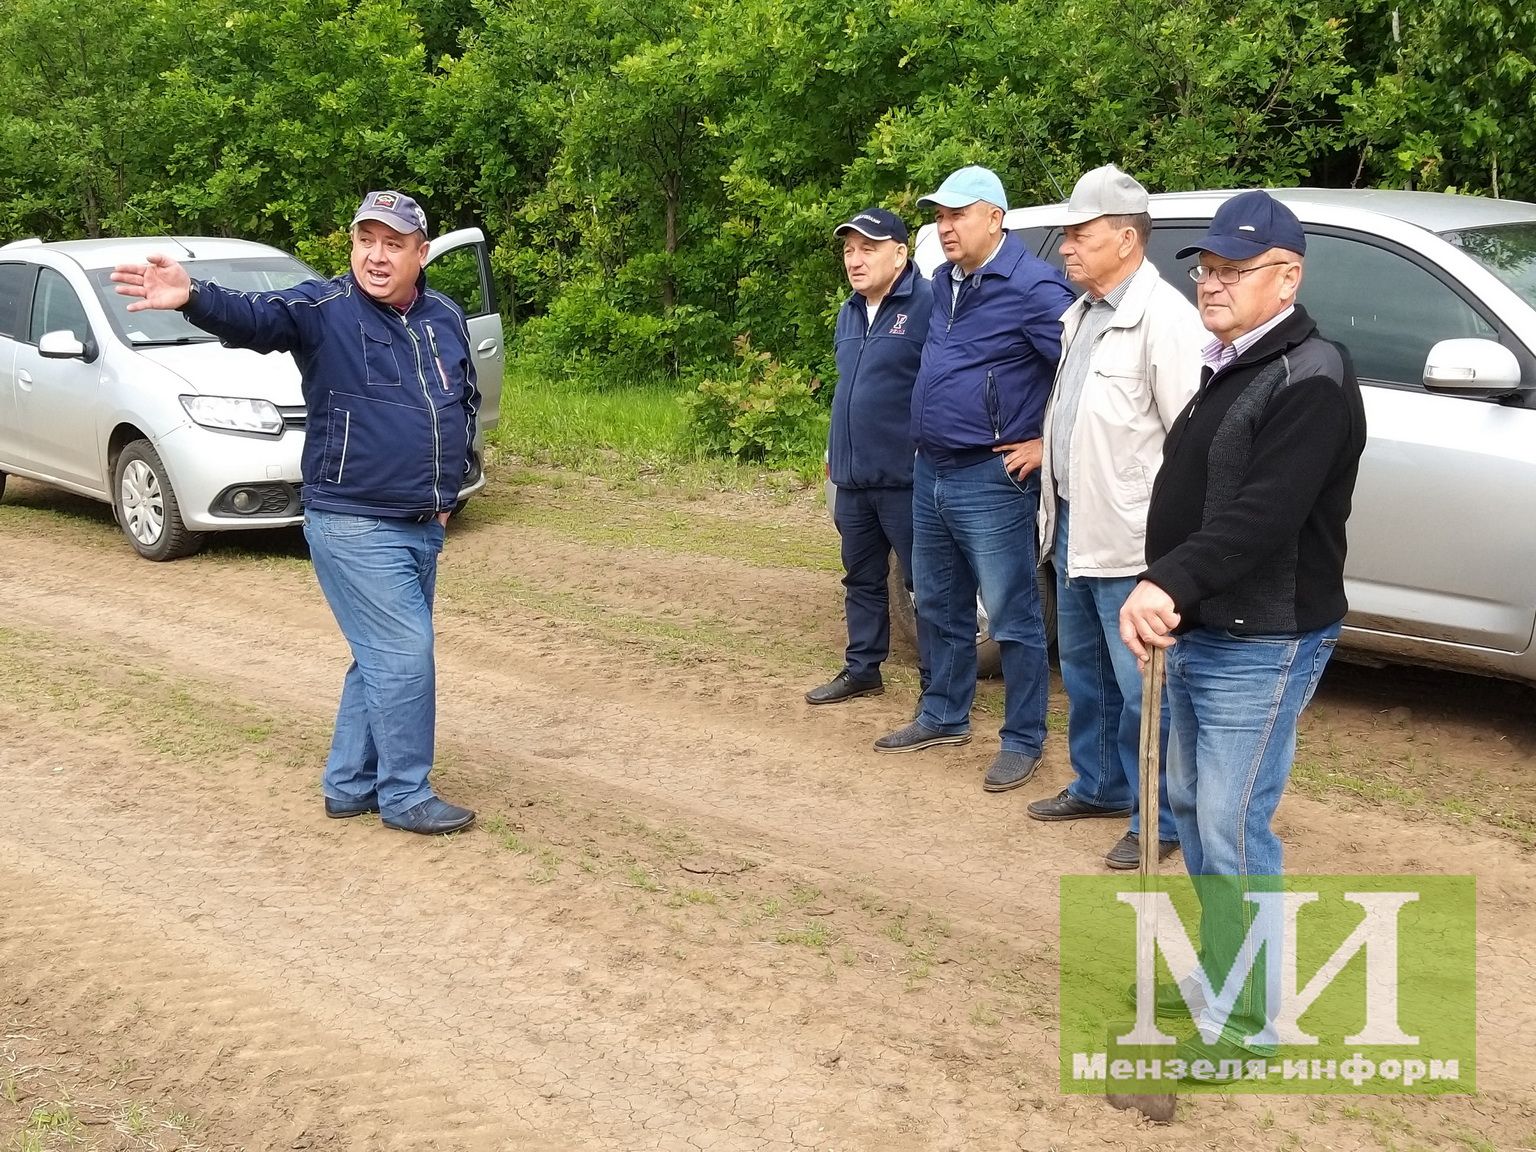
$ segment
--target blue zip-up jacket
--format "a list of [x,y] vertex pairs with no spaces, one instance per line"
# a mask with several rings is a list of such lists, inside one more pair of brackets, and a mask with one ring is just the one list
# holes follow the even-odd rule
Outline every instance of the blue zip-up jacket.
[[911,397],[933,306],[933,295],[915,265],[910,263],[878,306],[873,325],[869,322],[866,298],[857,291],[848,297],[838,315],[834,339],[839,382],[834,392],[828,450],[829,476],[835,486],[853,488],[912,486],[914,445],[911,438]]
[[952,264],[941,265],[933,277],[934,309],[913,394],[911,414],[913,438],[925,456],[942,466],[977,462],[985,458],[994,445],[1016,443],[1041,437],[1044,410],[1059,361],[1063,314],[1077,295],[1060,273],[1031,253],[1019,235],[1009,232],[992,260],[962,281],[953,307]]
[[306,438],[301,462],[303,506],[327,511],[392,518],[418,518],[453,509],[469,469],[479,398],[467,325],[462,311],[450,299],[426,288],[425,273],[417,279],[417,297],[404,312],[368,297],[350,273],[329,281],[309,281],[286,290],[244,294],[198,280],[183,312],[187,319],[230,345],[262,352],[292,352],[300,370],[306,410]]

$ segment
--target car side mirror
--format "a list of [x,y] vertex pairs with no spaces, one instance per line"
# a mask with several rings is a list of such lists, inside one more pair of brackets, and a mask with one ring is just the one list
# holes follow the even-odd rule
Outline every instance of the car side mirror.
[[38,349],[41,357],[48,359],[80,359],[88,363],[95,359],[96,351],[94,341],[80,342],[70,330],[59,330],[46,333],[39,339]]
[[1520,390],[1522,383],[1520,366],[1514,354],[1507,348],[1493,340],[1478,338],[1456,338],[1437,342],[1427,355],[1422,382],[1429,391],[1451,394],[1485,397],[1506,395]]

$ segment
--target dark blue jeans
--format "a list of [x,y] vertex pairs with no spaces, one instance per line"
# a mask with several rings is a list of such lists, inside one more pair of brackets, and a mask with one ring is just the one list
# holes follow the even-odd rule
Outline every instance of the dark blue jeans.
[[[912,489],[903,487],[837,488],[833,518],[840,534],[848,641],[844,667],[854,680],[869,680],[879,676],[881,663],[890,655],[888,579],[890,556],[894,552],[908,590],[912,589]],[[919,644],[920,683],[926,685],[928,679]]]
[[976,598],[979,591],[999,647],[1005,684],[1005,719],[1000,733],[1002,749],[1035,756],[1042,752],[1049,683],[1047,649],[1036,581],[1036,512],[1039,494],[1038,471],[1018,482],[1005,471],[1001,454],[966,468],[938,469],[919,452],[915,464],[913,565],[919,627],[932,678],[923,696],[919,722],[931,730],[952,734],[968,731],[976,683]]
[[376,795],[383,817],[397,816],[434,795],[428,779],[433,761],[435,734],[435,672],[432,612],[438,558],[445,537],[441,524],[306,510],[304,529],[318,580],[354,658],[345,676],[332,743],[323,778],[323,793],[334,800],[357,801]]
[[[1132,808],[1130,831],[1140,835],[1139,756],[1142,691],[1137,659],[1119,637],[1119,610],[1137,582],[1136,577],[1067,577],[1067,562],[1070,514],[1066,501],[1058,502],[1054,549],[1057,596],[1057,636],[1060,671],[1069,702],[1068,740],[1074,778],[1067,789],[1074,798],[1105,808]],[[1176,840],[1177,834],[1165,775],[1160,790],[1158,837],[1165,841]],[[1165,706],[1161,719],[1160,762],[1166,771],[1169,716]]]

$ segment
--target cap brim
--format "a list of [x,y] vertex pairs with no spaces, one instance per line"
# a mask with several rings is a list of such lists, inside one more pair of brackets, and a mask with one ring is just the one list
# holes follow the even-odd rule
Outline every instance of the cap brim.
[[881,234],[854,223],[846,223],[837,227],[834,231],[834,236],[841,236],[850,231],[854,231],[871,240],[876,241],[898,240],[904,244],[907,238],[899,237],[893,233]]
[[1203,252],[1208,252],[1229,260],[1242,260],[1254,257],[1268,251],[1273,245],[1231,236],[1205,236],[1199,243],[1180,249],[1176,254],[1175,259],[1184,259]]
[[408,235],[413,232],[425,231],[419,227],[415,226],[408,229],[403,229],[399,226],[405,222],[400,217],[381,210],[366,210],[360,212],[353,218],[351,227],[365,220],[381,223],[403,235]]
[[921,197],[917,202],[919,206],[941,206],[953,209],[963,208],[979,201],[982,197],[968,196],[962,193],[946,192],[940,191]]
[[1063,225],[1072,225],[1086,223],[1109,214],[1101,211],[1068,211],[1062,218]]

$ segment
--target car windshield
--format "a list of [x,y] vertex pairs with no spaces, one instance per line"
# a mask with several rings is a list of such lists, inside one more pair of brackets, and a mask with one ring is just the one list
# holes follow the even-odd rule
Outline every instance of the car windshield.
[[1465,229],[1442,234],[1443,238],[1476,259],[1526,301],[1536,308],[1536,221]]
[[[131,298],[118,294],[110,280],[111,268],[103,268],[90,271],[90,277],[97,296],[118,336],[132,346],[199,343],[217,340],[213,336],[192,325],[177,311],[151,309],[133,313],[126,311]],[[284,289],[319,276],[299,260],[283,255],[258,256],[183,261],[183,267],[195,278],[240,291],[260,292]]]

